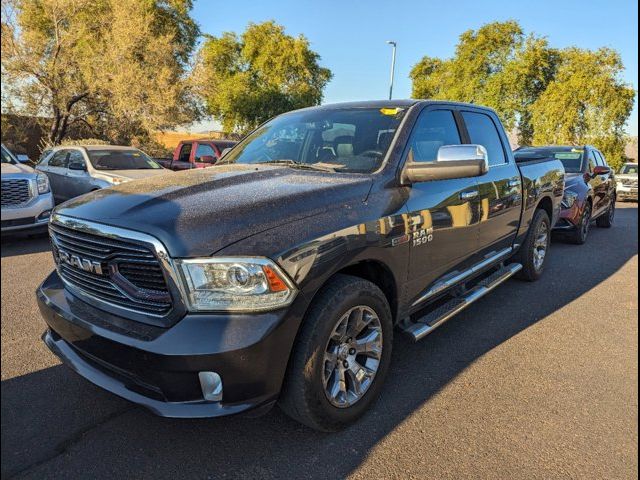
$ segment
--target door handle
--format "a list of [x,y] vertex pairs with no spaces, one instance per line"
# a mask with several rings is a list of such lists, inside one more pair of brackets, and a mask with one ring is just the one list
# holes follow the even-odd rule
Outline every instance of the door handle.
[[508,187],[510,188],[514,188],[521,185],[520,179],[512,179],[508,181]]
[[479,193],[478,190],[471,190],[469,191],[461,192],[460,195],[460,199],[463,200],[471,200],[477,197]]

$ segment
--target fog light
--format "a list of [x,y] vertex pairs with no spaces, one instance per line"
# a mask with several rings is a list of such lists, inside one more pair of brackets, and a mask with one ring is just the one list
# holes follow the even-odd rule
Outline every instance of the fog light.
[[40,220],[48,219],[50,217],[51,211],[52,210],[45,210],[47,211],[43,211],[40,215],[38,215],[37,219]]
[[220,375],[214,372],[199,372],[198,374],[204,399],[208,401],[215,401],[217,402],[222,400],[223,391],[222,382]]

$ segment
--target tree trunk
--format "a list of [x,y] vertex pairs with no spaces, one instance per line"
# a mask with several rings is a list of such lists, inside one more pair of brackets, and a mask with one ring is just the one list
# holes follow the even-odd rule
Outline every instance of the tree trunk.
[[56,145],[59,143],[57,140],[60,126],[61,116],[59,109],[56,107],[54,107],[54,114],[52,122],[50,129],[49,137],[49,141],[52,145]]

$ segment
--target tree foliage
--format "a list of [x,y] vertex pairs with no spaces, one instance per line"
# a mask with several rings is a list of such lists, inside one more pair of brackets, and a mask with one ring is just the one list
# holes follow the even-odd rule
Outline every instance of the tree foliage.
[[633,107],[635,91],[619,80],[619,74],[624,68],[619,54],[611,49],[603,48],[595,51],[570,48],[562,51],[560,60],[555,77],[531,108],[533,122],[535,126],[533,141],[537,144],[593,144],[602,150],[611,165],[617,168],[624,162],[626,141],[624,127]]
[[200,50],[194,76],[197,80],[198,91],[204,100],[208,112],[221,123],[225,132],[246,132],[275,115],[294,109],[320,104],[322,97],[323,89],[331,78],[331,72],[319,65],[320,56],[311,50],[308,40],[303,36],[293,37],[286,34],[283,27],[271,21],[258,24],[250,24],[241,36],[228,32],[219,37],[208,37]]
[[488,23],[476,31],[471,30],[462,33],[453,58],[439,59],[426,56],[413,67],[411,75],[414,97],[440,99],[477,103],[492,107],[498,112],[508,130],[516,130],[520,144],[569,143],[594,143],[602,149],[611,161],[618,159],[624,144],[624,126],[632,109],[635,91],[620,81],[619,75],[623,68],[619,55],[610,49],[601,49],[595,52],[572,48],[561,50],[551,48],[545,38],[525,34],[516,21]]
[[118,141],[128,141],[153,129],[166,128],[192,118],[194,105],[186,80],[189,59],[194,49],[199,30],[189,15],[192,0],[7,0],[3,0],[2,23],[2,84],[12,99],[16,113],[50,119],[48,139],[51,144],[59,144],[73,124],[82,123],[98,135]]

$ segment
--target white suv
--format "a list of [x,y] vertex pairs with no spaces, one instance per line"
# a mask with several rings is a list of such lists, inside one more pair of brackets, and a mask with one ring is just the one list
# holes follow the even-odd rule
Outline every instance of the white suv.
[[1,145],[1,229],[2,233],[13,231],[18,231],[46,227],[54,204],[47,176],[37,172],[32,168],[19,162],[15,156],[3,145]]

